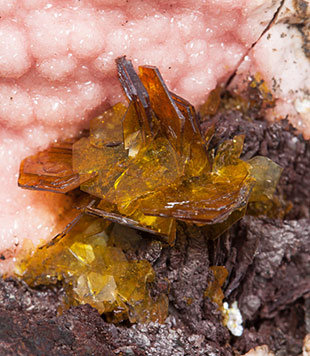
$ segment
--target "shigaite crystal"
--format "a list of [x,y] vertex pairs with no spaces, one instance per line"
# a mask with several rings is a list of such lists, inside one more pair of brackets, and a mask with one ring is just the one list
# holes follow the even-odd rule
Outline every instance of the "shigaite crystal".
[[[65,193],[78,187],[93,198],[91,204],[84,205],[82,215],[72,226],[50,244],[39,249],[31,259],[23,262],[20,271],[26,281],[32,285],[43,283],[54,283],[58,280],[65,280],[71,300],[93,305],[101,312],[110,313],[112,320],[119,321],[127,317],[132,321],[163,320],[167,307],[166,299],[160,296],[156,302],[150,296],[146,285],[154,279],[154,273],[150,265],[144,261],[127,261],[121,247],[109,246],[112,228],[120,224],[162,236],[172,245],[176,236],[176,220],[208,226],[207,232],[212,239],[220,234],[244,214],[248,201],[263,202],[271,197],[281,171],[280,167],[263,157],[255,158],[247,162],[240,159],[243,147],[243,135],[224,142],[214,151],[207,150],[212,136],[212,127],[204,138],[201,132],[194,106],[168,90],[157,68],[149,66],[139,67],[139,76],[129,61],[122,57],[116,60],[120,80],[129,103],[127,107],[120,103],[90,121],[90,134],[77,140],[54,146],[45,151],[24,160],[21,165],[19,183],[20,187]],[[121,237],[116,234],[113,241]]]

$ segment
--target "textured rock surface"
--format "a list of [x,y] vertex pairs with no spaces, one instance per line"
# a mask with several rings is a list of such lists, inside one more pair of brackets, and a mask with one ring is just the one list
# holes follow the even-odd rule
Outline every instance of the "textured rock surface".
[[[239,295],[239,306],[246,320],[251,320],[254,327],[250,327],[238,341],[234,344],[241,349],[251,341],[253,347],[258,344],[265,343],[269,345],[271,349],[291,355],[299,353],[306,330],[305,325],[300,323],[300,319],[304,319],[305,302],[308,298],[310,287],[310,280],[309,276],[310,266],[309,250],[310,240],[309,219],[303,219],[298,221],[288,221],[284,222],[250,218],[241,223],[241,230],[246,226],[246,245],[258,241],[253,264],[246,269],[238,267],[234,272],[235,278],[242,280],[243,291],[236,291],[231,294]],[[230,292],[234,283],[233,279],[226,292]],[[243,254],[241,251],[241,256],[236,260],[242,265],[240,258]],[[279,327],[275,328],[274,321]],[[261,321],[255,325],[257,320]],[[244,279],[239,276],[243,275]]]

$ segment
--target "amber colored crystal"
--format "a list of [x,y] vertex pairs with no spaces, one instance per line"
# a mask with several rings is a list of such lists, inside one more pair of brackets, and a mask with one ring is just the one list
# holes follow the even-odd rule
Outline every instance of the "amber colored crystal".
[[[162,191],[142,200],[141,205],[141,210],[146,214],[156,215],[164,217],[173,217],[179,220],[183,220],[189,222],[194,222],[199,224],[206,223],[212,224],[224,221],[234,210],[242,208],[246,205],[250,192],[251,187],[250,183],[245,182],[245,187],[243,185],[245,178],[241,176],[240,179],[236,179],[228,184],[224,181],[216,183],[211,174],[208,176],[195,180],[193,179],[181,182],[183,183],[176,187],[171,186]],[[233,185],[235,182],[236,186]]]
[[106,111],[102,114],[94,118],[90,122],[90,143],[94,146],[100,148],[104,146],[114,146],[123,142],[122,125],[122,119],[127,109],[125,105],[119,102],[110,109]]
[[116,204],[120,212],[125,215],[132,215],[138,207],[136,201],[141,198],[174,183],[183,173],[183,167],[179,157],[175,152],[169,141],[165,137],[160,137],[141,149],[134,159],[128,165],[128,166],[115,182],[113,187],[104,198]]
[[180,152],[182,148],[182,133],[184,129],[185,119],[183,115],[172,98],[157,68],[149,66],[139,67],[139,77],[147,92],[149,97],[151,109],[154,111],[160,123],[161,134],[168,139],[171,144],[177,152]]
[[58,281],[63,281],[71,305],[77,302],[83,304],[88,303],[97,309],[101,313],[106,313],[109,321],[118,322],[128,318],[131,322],[143,322],[156,321],[163,322],[167,315],[167,299],[166,295],[160,295],[156,300],[151,297],[148,285],[154,281],[155,274],[150,264],[146,261],[128,260],[123,252],[125,239],[127,244],[127,249],[134,248],[141,238],[132,230],[128,228],[121,229],[104,219],[84,215],[80,215],[72,225],[62,234],[46,245],[36,250],[32,257],[21,262],[19,266],[19,274],[30,286],[37,286],[41,284],[54,284]]
[[[125,58],[127,57],[118,57],[116,61],[118,72],[119,79],[130,103],[132,103],[135,109],[139,124],[142,141],[145,144],[148,140],[156,135],[158,130],[158,125],[156,122],[156,118],[150,104],[150,100],[149,95],[146,89],[143,85],[137,74],[134,69],[132,63]],[[123,138],[126,140],[126,137]]]
[[113,222],[126,225],[126,226],[157,235],[165,237],[167,242],[171,245],[174,243],[176,235],[176,223],[175,219],[171,218],[163,218],[149,215],[145,215],[139,211],[137,211],[129,217],[124,216],[119,213],[116,208],[107,203],[102,199],[99,204],[88,205],[84,209],[85,212],[91,215],[95,216],[99,216]]
[[194,107],[185,100],[172,93],[170,93],[163,80],[157,68],[149,66],[139,67],[139,76],[149,95],[151,108],[155,113],[160,124],[160,131],[171,143],[175,149],[181,156],[187,164],[191,166],[190,171],[191,174],[199,174],[209,162],[204,140],[203,140],[196,115]]
[[20,167],[20,172],[18,181],[18,185],[23,188],[56,192],[65,193],[79,187],[82,183],[93,177],[93,173],[79,174],[72,169],[72,145],[75,140],[67,140],[67,141],[52,145],[48,149],[38,153],[23,160]]
[[210,92],[206,101],[199,109],[200,114],[203,116],[216,114],[217,111],[220,105],[221,99],[221,89],[220,87],[216,87],[215,89]]
[[141,148],[144,142],[143,139],[140,125],[139,118],[134,102],[130,102],[126,114],[123,118],[122,124],[123,136],[124,148],[128,150],[128,157],[135,157]]
[[248,161],[251,167],[251,174],[255,180],[255,185],[251,193],[250,201],[255,202],[264,200],[266,201],[272,199],[281,174],[283,169],[278,165],[271,160],[266,157],[256,156]]
[[122,144],[115,146],[104,146],[100,148],[96,147],[91,144],[90,138],[86,137],[83,137],[73,145],[73,152],[72,163],[74,171],[79,173],[80,175],[91,174],[95,177],[93,179],[81,185],[81,190],[82,190],[97,197],[102,199],[109,190],[114,184],[115,181],[123,171],[126,166],[126,163],[128,159],[126,152]]
[[223,304],[224,294],[222,290],[222,287],[225,282],[228,275],[228,273],[227,269],[223,266],[211,266],[210,269],[213,275],[213,281],[210,282],[205,292],[205,297],[206,297],[210,298],[212,302],[216,303],[219,307],[221,310],[223,306]]
[[251,167],[249,164],[239,159],[242,150],[243,136],[237,136],[232,140],[226,141],[220,146],[214,159],[212,170],[204,173],[197,177],[186,177],[176,186],[170,186],[141,200],[141,210],[146,214],[150,214],[165,217],[173,217],[177,219],[201,224],[205,223],[214,224],[222,222],[228,218],[233,211],[242,209],[247,203],[254,181],[249,174]]
[[250,195],[248,213],[257,216],[262,215],[274,218],[282,218],[288,212],[291,207],[288,203],[284,202],[282,198],[274,198],[274,194],[276,190],[276,187],[282,172],[282,168],[268,158],[260,156],[256,156],[248,161],[251,166],[251,174],[254,178],[256,183]]

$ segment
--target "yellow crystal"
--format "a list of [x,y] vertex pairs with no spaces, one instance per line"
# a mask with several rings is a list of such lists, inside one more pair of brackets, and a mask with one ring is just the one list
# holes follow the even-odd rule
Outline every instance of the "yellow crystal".
[[132,322],[164,321],[167,315],[167,296],[161,295],[156,301],[151,297],[148,285],[155,281],[155,274],[150,264],[146,261],[127,260],[123,250],[118,245],[124,247],[124,241],[127,233],[127,249],[134,248],[134,244],[141,239],[133,230],[127,228],[117,229],[114,224],[100,218],[83,215],[65,232],[50,243],[36,250],[32,257],[20,262],[19,274],[29,285],[34,286],[42,284],[53,284],[59,281],[63,281],[70,303],[78,302],[83,304],[88,303],[97,309],[101,313],[108,313],[108,319],[117,323],[127,318]]
[[122,119],[127,109],[125,105],[119,102],[110,109],[106,111],[102,114],[94,118],[90,122],[90,142],[93,146],[101,148],[105,146],[114,146],[122,142],[123,142],[122,127]]

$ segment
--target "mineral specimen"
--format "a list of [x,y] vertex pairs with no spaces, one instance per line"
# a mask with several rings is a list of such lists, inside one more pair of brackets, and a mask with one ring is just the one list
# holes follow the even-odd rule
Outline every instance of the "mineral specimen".
[[83,212],[80,218],[50,244],[39,248],[31,260],[25,260],[20,267],[20,275],[31,285],[54,283],[58,280],[65,280],[70,301],[91,304],[114,321],[119,321],[128,317],[130,321],[163,320],[167,309],[166,298],[161,296],[156,302],[150,296],[146,285],[155,278],[151,265],[144,261],[128,261],[121,248],[109,245],[112,230],[119,224],[160,235],[173,246],[176,234],[176,221],[180,220],[191,224],[208,225],[207,234],[210,239],[218,236],[243,215],[250,199],[257,202],[271,198],[281,171],[280,167],[263,157],[254,158],[247,162],[240,159],[244,137],[239,135],[220,144],[216,151],[207,149],[212,136],[212,127],[204,138],[201,132],[197,115],[193,106],[168,90],[157,68],[149,66],[139,67],[139,76],[135,71],[130,61],[122,57],[116,60],[120,81],[129,102],[128,108],[122,104],[118,104],[91,120],[89,134],[69,143],[50,147],[47,151],[25,159],[21,165],[19,183],[20,187],[65,193],[78,187],[91,197],[82,208]]

